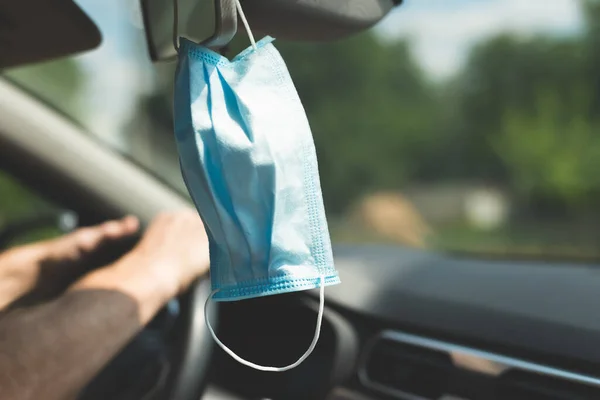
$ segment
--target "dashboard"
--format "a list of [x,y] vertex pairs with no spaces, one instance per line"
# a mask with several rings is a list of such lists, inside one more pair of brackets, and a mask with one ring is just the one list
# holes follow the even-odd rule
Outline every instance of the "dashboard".
[[[385,246],[336,246],[334,253],[343,284],[326,288],[326,306],[321,339],[314,353],[299,368],[280,374],[258,372],[237,364],[221,351],[216,349],[210,379],[211,384],[228,388],[244,399],[298,399],[357,400],[380,399],[434,400],[516,399],[539,400],[600,399],[600,320],[597,316],[596,300],[600,291],[600,269],[595,265],[534,262],[491,261],[455,258],[430,252]],[[318,307],[318,293],[311,291],[222,304],[219,331],[223,341],[241,356],[262,364],[284,365],[294,361],[305,351],[311,341]]]

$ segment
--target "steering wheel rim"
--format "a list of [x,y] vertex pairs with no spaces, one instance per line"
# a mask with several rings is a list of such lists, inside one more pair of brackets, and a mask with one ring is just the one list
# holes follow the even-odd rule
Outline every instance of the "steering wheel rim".
[[[210,280],[206,277],[198,280],[179,298],[180,310],[173,330],[174,334],[170,342],[172,346],[172,353],[170,359],[170,368],[166,381],[161,399],[178,400],[199,400],[206,387],[214,343],[205,323],[204,305],[210,294],[211,290]],[[212,301],[208,306],[212,326],[216,329],[218,306]]]

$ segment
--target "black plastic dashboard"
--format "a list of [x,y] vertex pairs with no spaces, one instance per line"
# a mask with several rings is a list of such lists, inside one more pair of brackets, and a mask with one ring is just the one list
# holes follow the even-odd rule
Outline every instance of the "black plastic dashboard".
[[[600,392],[575,389],[565,386],[590,383],[594,387],[600,383],[600,317],[596,311],[600,292],[600,267],[593,265],[478,260],[454,258],[430,252],[385,246],[337,246],[334,250],[336,265],[343,283],[326,289],[326,311],[322,338],[314,354],[300,368],[281,374],[261,373],[236,364],[218,350],[211,381],[234,390],[246,398],[293,399],[352,399],[367,398],[436,399],[441,397],[412,397],[401,392],[366,384],[364,379],[367,353],[373,351],[373,340],[386,335],[389,343],[400,342],[397,347],[386,347],[382,354],[402,353],[402,361],[427,356],[426,381],[437,373],[455,377],[466,386],[484,387],[493,392],[497,382],[481,381],[482,375],[451,371],[449,359],[456,356],[484,355],[481,360],[503,368],[494,373],[499,377],[511,368],[511,377],[518,368],[518,378],[561,378],[562,398],[551,391],[534,399],[593,398]],[[310,343],[316,315],[316,292],[268,297],[222,305],[220,331],[224,341],[243,356],[260,363],[283,365],[295,360]],[[378,366],[383,377],[392,368],[394,360],[384,358]],[[350,391],[343,395],[332,395],[332,389],[341,387]],[[555,385],[547,380],[536,384],[543,388]],[[465,399],[493,398],[479,394]]]
[[457,339],[464,343],[480,345],[498,350],[524,354],[540,359],[561,359],[569,364],[579,362],[600,365],[600,315],[597,310],[600,297],[600,266],[541,262],[493,261],[454,258],[429,252],[391,247],[337,247],[335,254],[336,263],[344,283],[326,291],[329,303],[374,319],[419,332],[432,334],[440,338]]

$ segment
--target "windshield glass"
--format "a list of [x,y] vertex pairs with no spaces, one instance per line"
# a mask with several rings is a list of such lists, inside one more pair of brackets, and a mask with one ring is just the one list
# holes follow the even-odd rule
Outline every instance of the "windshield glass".
[[[600,5],[594,0],[408,0],[369,32],[342,41],[318,44],[275,42],[287,63],[311,122],[319,159],[323,190],[333,242],[380,242],[434,249],[488,254],[576,258],[599,256],[600,157]],[[75,1],[97,22],[105,38],[101,48],[82,55],[6,72],[8,76],[83,125],[101,143],[126,154],[184,193],[172,133],[171,93],[175,64],[169,63],[154,65],[148,59],[137,1],[107,0],[79,0]],[[247,44],[240,37],[228,57]]]

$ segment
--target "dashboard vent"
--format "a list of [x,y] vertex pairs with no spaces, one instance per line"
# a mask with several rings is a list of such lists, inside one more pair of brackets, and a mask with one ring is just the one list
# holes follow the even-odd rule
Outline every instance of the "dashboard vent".
[[367,348],[360,365],[359,376],[363,385],[372,390],[404,400],[444,400],[448,399],[471,400],[600,400],[600,379],[554,368],[421,337],[394,331],[386,331],[376,337]]

